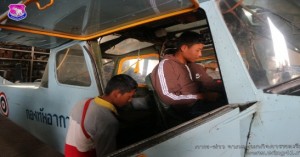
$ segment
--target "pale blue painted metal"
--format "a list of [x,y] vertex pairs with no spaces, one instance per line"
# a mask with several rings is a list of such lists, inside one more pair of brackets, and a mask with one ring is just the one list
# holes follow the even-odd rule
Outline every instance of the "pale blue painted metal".
[[[146,150],[139,152],[149,157],[155,157],[160,156],[171,157],[181,157],[186,156],[190,157],[209,156],[236,157],[244,155],[245,149],[243,148],[235,148],[238,147],[246,147],[247,141],[247,136],[249,132],[249,127],[251,123],[253,113],[257,112],[256,111],[257,104],[255,104],[247,109],[241,112],[239,108],[235,108],[228,112],[221,115],[221,116],[214,118],[207,122],[172,138],[154,146]],[[201,120],[201,117],[197,118]]]
[[[99,95],[95,78],[91,62],[87,62],[87,64],[92,81],[91,86],[87,87],[82,87],[66,85],[59,84],[56,79],[55,68],[55,60],[56,53],[60,50],[67,48],[75,44],[81,44],[82,47],[86,42],[80,43],[76,41],[51,51],[49,59],[49,88],[40,87],[39,85],[32,86],[35,88],[27,88],[28,84],[18,84],[19,88],[14,85],[1,85],[1,91],[6,93],[10,113],[9,117],[12,121],[24,128],[42,141],[49,144],[57,150],[63,153],[65,138],[68,124],[68,120],[67,118],[73,105],[74,105],[79,101],[89,97],[93,97]],[[52,125],[47,124],[44,122],[28,119],[29,111],[38,114],[50,114],[53,118]],[[85,60],[90,60],[88,56],[84,49]],[[56,116],[60,117],[59,121],[56,121],[57,117]],[[66,119],[65,120],[66,124],[64,124],[62,118]]]
[[253,83],[244,64],[241,56],[230,33],[227,28],[219,9],[216,1],[212,0],[200,4],[200,7],[204,9],[207,16],[208,22],[210,27],[218,58],[218,63],[219,63],[227,95],[229,104],[234,103],[241,103],[252,102],[257,100],[256,92],[256,88]]
[[300,156],[300,128],[298,124],[300,120],[300,113],[299,115],[300,107],[300,96],[294,96],[271,94],[267,94],[260,91],[260,96],[263,96],[261,103],[254,119],[249,140],[250,144],[256,146],[261,146],[261,148],[254,148],[249,150],[249,153],[247,153],[247,157],[254,157],[260,155],[256,153],[261,153],[264,155],[269,154],[269,156],[279,156],[277,155],[286,156]]

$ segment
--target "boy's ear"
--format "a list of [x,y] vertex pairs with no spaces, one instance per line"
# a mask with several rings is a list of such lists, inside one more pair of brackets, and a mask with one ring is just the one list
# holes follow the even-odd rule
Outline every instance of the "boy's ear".
[[112,96],[116,98],[122,95],[121,94],[121,93],[119,89],[115,90],[114,89],[111,93]]
[[180,49],[181,51],[185,51],[188,47],[186,44],[182,44],[184,45],[181,45]]

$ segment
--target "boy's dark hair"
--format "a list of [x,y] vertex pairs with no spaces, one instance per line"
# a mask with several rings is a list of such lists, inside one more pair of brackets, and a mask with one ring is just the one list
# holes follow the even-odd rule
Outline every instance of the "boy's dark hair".
[[195,32],[189,31],[185,31],[187,32],[183,32],[180,36],[177,41],[177,48],[179,48],[183,45],[188,45],[189,47],[195,44],[199,44],[200,43],[204,44],[205,42],[203,36]]
[[179,50],[182,45],[186,45],[190,47],[191,46],[195,44],[201,43],[204,44],[205,42],[203,35],[199,34],[195,32],[189,31],[185,31],[187,32],[183,32],[178,38],[169,40],[165,45],[166,49],[164,51],[165,54],[174,54]]
[[127,92],[129,92],[133,90],[137,89],[137,83],[133,78],[128,75],[124,74],[120,74],[112,77],[108,82],[105,89],[105,94],[108,95],[114,90],[120,90],[120,93],[123,94]]

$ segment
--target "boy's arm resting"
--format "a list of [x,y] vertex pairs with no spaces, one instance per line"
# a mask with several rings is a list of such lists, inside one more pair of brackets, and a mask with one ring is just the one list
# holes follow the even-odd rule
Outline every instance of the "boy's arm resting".
[[[196,75],[194,79],[198,82],[199,86],[200,86],[207,90],[212,91],[221,91],[222,87],[222,84],[217,82],[211,76],[207,74],[204,67],[196,63],[192,63],[189,65],[193,73]],[[199,74],[198,77],[197,79],[197,74]]]

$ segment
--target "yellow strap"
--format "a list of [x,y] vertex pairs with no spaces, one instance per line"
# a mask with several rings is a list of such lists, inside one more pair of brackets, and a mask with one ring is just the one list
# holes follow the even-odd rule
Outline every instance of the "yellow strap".
[[136,65],[135,70],[134,68],[134,73],[139,73],[140,72],[139,68],[140,70],[140,64],[139,66],[140,60],[138,58]]
[[97,105],[104,107],[110,110],[116,114],[118,114],[116,108],[115,109],[114,105],[107,101],[98,97],[94,97],[96,98],[94,100]]

